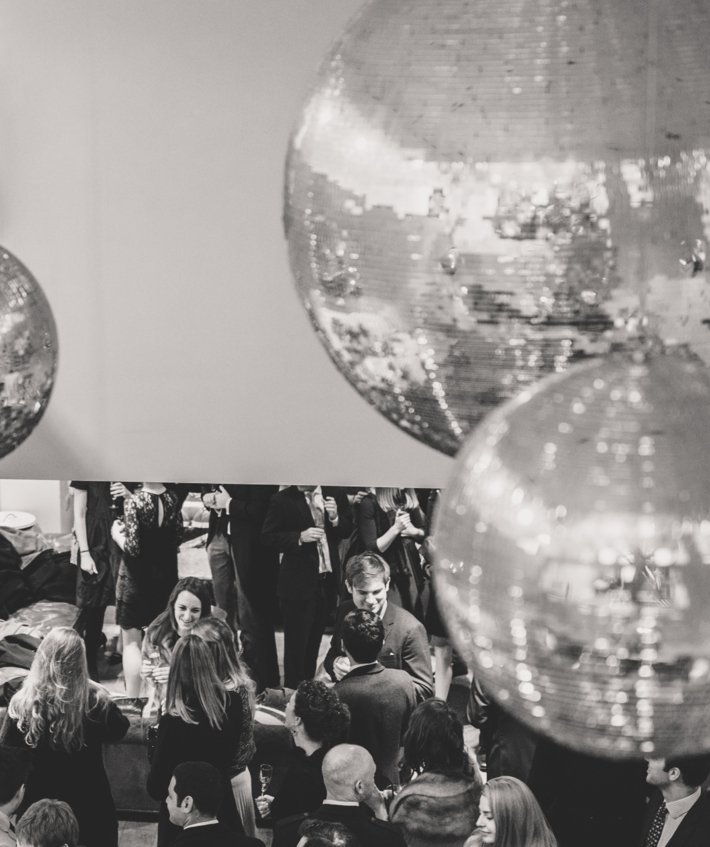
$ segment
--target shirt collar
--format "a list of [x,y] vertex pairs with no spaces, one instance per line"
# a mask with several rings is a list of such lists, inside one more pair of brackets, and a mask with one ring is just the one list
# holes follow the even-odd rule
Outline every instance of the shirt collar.
[[330,799],[326,798],[323,802],[324,805],[346,806],[349,807],[358,807],[360,802],[356,801],[343,801],[334,799]]
[[5,832],[10,832],[10,820],[8,816],[4,813],[0,811],[0,831]]
[[217,824],[218,820],[216,818],[210,820],[187,824],[187,825],[183,827],[183,831],[189,828],[195,828],[200,827]]
[[667,802],[666,805],[670,818],[677,819],[686,814],[699,798],[701,794],[701,789],[699,786],[693,793],[683,798],[676,800]]

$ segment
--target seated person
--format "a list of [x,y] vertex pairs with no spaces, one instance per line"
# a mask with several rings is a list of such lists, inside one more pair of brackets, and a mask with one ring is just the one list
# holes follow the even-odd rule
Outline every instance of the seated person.
[[245,835],[236,833],[218,820],[217,815],[224,799],[224,787],[222,775],[214,766],[206,762],[188,761],[176,766],[169,784],[166,803],[171,823],[182,828],[182,832],[174,842],[174,847],[263,847],[263,841]]
[[79,827],[76,817],[68,804],[62,801],[51,799],[41,799],[29,806],[22,816],[16,827],[17,847],[78,847]]
[[357,555],[348,560],[345,569],[345,585],[353,599],[341,603],[337,610],[333,637],[323,664],[325,670],[334,682],[342,679],[350,669],[350,664],[342,648],[342,627],[345,616],[356,608],[371,611],[381,619],[384,627],[384,642],[377,659],[383,666],[405,670],[413,679],[418,703],[433,695],[433,678],[429,646],[426,632],[423,626],[412,614],[388,601],[387,594],[390,582],[389,564],[380,556],[369,552]]
[[401,744],[412,712],[416,705],[416,695],[412,677],[404,670],[383,667],[377,660],[384,640],[384,627],[380,618],[370,611],[358,609],[346,614],[342,626],[342,641],[351,669],[334,687],[340,698],[348,706],[351,715],[349,741],[366,749],[373,757],[377,767],[378,783],[381,787],[391,784],[399,784],[399,756]]
[[374,782],[375,763],[372,757],[363,747],[349,744],[340,744],[331,749],[324,758],[322,771],[327,794],[324,803],[308,815],[303,814],[284,819],[275,825],[273,847],[297,847],[301,826],[306,818],[310,818],[343,824],[354,834],[363,847],[405,847],[405,841],[398,827],[388,822],[384,801]]
[[275,797],[267,794],[256,798],[256,804],[262,818],[271,817],[274,821],[303,812],[310,812],[318,807],[326,796],[322,773],[322,761],[328,750],[346,740],[350,721],[349,710],[340,700],[336,692],[321,681],[302,681],[286,705],[285,724],[291,733],[299,753],[289,767]]
[[9,820],[19,807],[24,797],[25,784],[31,763],[29,752],[21,748],[2,746],[0,750],[0,847],[15,847],[16,839]]

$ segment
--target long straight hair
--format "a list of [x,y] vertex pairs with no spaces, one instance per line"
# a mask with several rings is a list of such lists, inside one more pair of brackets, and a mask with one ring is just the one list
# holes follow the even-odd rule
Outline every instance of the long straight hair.
[[483,788],[483,793],[488,799],[493,820],[496,828],[494,847],[557,847],[557,841],[534,795],[527,785],[515,777],[501,776],[489,780]]
[[227,688],[242,693],[246,693],[252,713],[255,705],[255,684],[240,661],[235,637],[233,631],[226,622],[216,616],[208,616],[199,620],[192,629],[192,634],[200,637],[206,642],[214,660],[216,672]]
[[200,636],[189,634],[178,639],[173,651],[168,680],[166,696],[166,712],[190,724],[198,724],[204,718],[215,729],[221,729],[226,715],[227,693],[225,687],[217,672],[209,647]]
[[21,688],[11,699],[8,710],[9,716],[14,719],[28,746],[34,748],[44,740],[53,748],[69,753],[77,752],[85,745],[84,722],[91,705],[89,692],[94,691],[96,701],[106,706],[109,699],[100,688],[91,684],[89,680],[84,642],[74,629],[67,627],[58,627],[51,630],[40,643],[28,674]]
[[410,511],[419,507],[418,499],[414,489],[408,488],[403,489],[390,487],[379,487],[375,489],[375,494],[378,505],[386,512],[395,512],[399,509]]

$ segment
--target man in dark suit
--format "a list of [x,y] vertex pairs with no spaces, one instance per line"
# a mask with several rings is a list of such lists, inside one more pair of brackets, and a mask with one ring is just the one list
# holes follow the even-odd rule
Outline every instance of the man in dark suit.
[[361,844],[367,847],[405,847],[404,837],[398,827],[388,822],[383,800],[374,783],[375,765],[371,755],[363,748],[356,745],[345,744],[333,747],[326,755],[323,761],[322,771],[327,793],[325,803],[309,815],[303,814],[283,819],[275,825],[273,847],[296,847],[299,841],[299,827],[306,818],[342,823],[353,833]]
[[697,756],[679,756],[662,759],[647,759],[647,783],[657,789],[650,801],[644,826],[641,847],[707,847],[710,842],[710,796],[700,788],[710,773],[710,755]]
[[375,553],[368,552],[352,557],[345,565],[345,584],[353,599],[341,603],[337,611],[334,632],[329,649],[324,661],[324,668],[333,681],[341,680],[349,671],[351,665],[342,648],[342,627],[345,616],[356,608],[370,610],[381,619],[384,627],[384,642],[378,656],[379,663],[386,667],[403,669],[412,677],[418,703],[433,695],[433,678],[429,646],[426,632],[423,626],[412,614],[388,601],[387,594],[390,578],[389,566],[383,558]]
[[284,627],[284,681],[286,687],[296,688],[302,680],[312,678],[315,674],[318,653],[329,609],[334,608],[340,568],[338,545],[340,540],[349,537],[352,530],[352,518],[348,501],[343,489],[312,486],[291,486],[275,494],[271,499],[262,530],[262,541],[266,547],[282,554],[277,587]]
[[235,604],[243,657],[257,685],[257,692],[267,688],[279,688],[280,680],[275,635],[277,604],[275,588],[278,570],[278,554],[262,545],[261,532],[271,497],[278,492],[278,486],[260,485],[229,485],[202,496],[203,500],[210,509],[207,549],[215,588],[215,599],[218,606],[228,611],[228,620]]
[[369,610],[357,609],[345,616],[342,627],[342,641],[351,669],[335,686],[335,691],[350,710],[349,741],[368,750],[374,759],[381,785],[399,784],[399,755],[401,743],[416,702],[416,697],[413,680],[406,671],[382,666],[377,660],[384,640],[384,627],[380,618]]
[[166,802],[171,823],[183,829],[174,842],[174,847],[264,847],[262,840],[243,835],[238,835],[216,819],[217,812],[222,803],[224,794],[223,779],[218,770],[210,763],[193,761],[180,763],[175,769],[169,785]]

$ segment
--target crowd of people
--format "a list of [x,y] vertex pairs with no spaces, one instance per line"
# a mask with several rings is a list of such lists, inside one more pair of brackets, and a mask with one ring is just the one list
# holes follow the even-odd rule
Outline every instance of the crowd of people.
[[[438,492],[407,489],[335,489],[317,486],[200,486],[208,516],[207,553],[212,580],[177,576],[177,550],[182,536],[181,503],[193,486],[72,482],[77,550],[77,621],[75,627],[54,627],[40,643],[26,679],[10,701],[0,734],[0,847],[118,847],[118,820],[102,755],[103,744],[121,740],[135,711],[155,721],[148,739],[149,771],[145,791],[160,804],[157,847],[259,847],[259,829],[273,829],[273,847],[481,847],[596,847],[602,839],[611,847],[698,847],[710,840],[710,797],[702,787],[710,772],[710,758],[701,755],[633,762],[596,759],[563,749],[515,722],[472,679],[467,714],[480,731],[478,750],[466,745],[462,714],[446,700],[455,660],[431,587],[429,530]],[[268,792],[255,792],[249,767],[255,755],[255,713],[258,699],[280,706],[295,750]],[[104,609],[115,601],[121,634],[127,706],[119,707],[100,682],[98,656]],[[275,634],[279,620],[284,635],[284,680],[280,677]],[[332,629],[329,648],[320,666],[318,660],[326,626]]]

